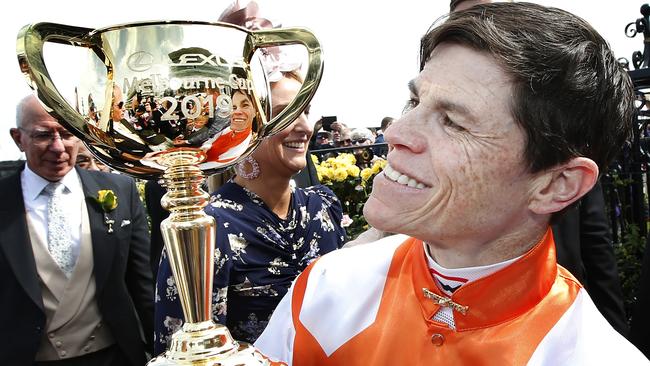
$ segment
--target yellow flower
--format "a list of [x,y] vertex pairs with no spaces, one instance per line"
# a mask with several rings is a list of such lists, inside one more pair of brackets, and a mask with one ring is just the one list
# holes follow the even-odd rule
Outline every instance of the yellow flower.
[[118,205],[117,197],[112,190],[99,190],[96,200],[100,205],[105,212],[109,212],[115,209]]
[[354,165],[351,165],[347,167],[347,174],[352,177],[358,177],[360,172],[360,168],[358,166]]
[[138,192],[140,200],[142,201],[146,208],[145,193],[145,182],[141,180],[136,180],[136,185]]
[[363,168],[365,169],[361,170],[360,175],[363,180],[363,181],[367,181],[373,174],[373,170],[370,168]]
[[310,154],[312,161],[315,165],[318,165],[320,163],[318,157],[314,154]]
[[329,172],[329,169],[323,166],[318,166],[317,164],[316,168],[317,174],[320,181],[327,180],[331,180],[331,176]]
[[386,165],[386,160],[381,159],[379,160],[378,160],[373,164],[372,169],[373,174],[377,174],[381,171],[383,170]]
[[343,164],[348,165],[352,165],[356,164],[356,159],[354,155],[350,153],[342,153],[338,155],[336,159]]
[[335,181],[340,181],[338,182],[346,181],[344,180],[348,177],[347,170],[343,168],[338,168],[333,171],[333,177]]

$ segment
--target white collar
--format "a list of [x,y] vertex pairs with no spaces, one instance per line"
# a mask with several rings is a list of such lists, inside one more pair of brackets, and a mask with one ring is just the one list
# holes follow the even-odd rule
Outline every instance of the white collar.
[[445,276],[459,278],[463,278],[469,281],[473,281],[480,278],[485,277],[502,269],[513,263],[521,257],[521,256],[500,262],[488,265],[462,268],[446,268],[436,262],[430,254],[428,249],[428,245],[423,241],[425,255],[428,263],[429,268],[431,268]]
[[[23,171],[21,174],[22,185],[25,192],[25,197],[31,200],[36,200],[43,190],[50,182],[33,172],[26,163]],[[79,176],[74,167],[60,181],[70,192],[76,195],[79,194],[83,194],[83,190]]]

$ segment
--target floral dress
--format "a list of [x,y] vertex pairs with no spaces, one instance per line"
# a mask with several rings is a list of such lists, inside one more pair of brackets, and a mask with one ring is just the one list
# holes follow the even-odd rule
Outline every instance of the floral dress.
[[[256,194],[230,181],[213,194],[205,211],[217,220],[216,248],[214,260],[213,315],[214,320],[227,326],[235,339],[253,343],[264,329],[273,311],[299,273],[311,262],[320,256],[341,247],[345,239],[345,232],[340,224],[342,217],[341,203],[329,188],[320,185],[304,189],[296,188],[292,191],[290,208],[286,220],[275,215]],[[180,301],[166,252],[163,251],[157,279],[155,301],[155,355],[166,350],[172,334],[182,325],[183,317]]]

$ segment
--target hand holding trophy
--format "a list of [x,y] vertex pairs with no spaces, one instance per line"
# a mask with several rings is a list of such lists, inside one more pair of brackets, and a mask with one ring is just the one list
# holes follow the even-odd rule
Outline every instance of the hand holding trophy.
[[[149,363],[155,365],[261,365],[272,364],[250,345],[234,341],[226,327],[212,321],[212,289],[215,230],[215,220],[203,212],[209,196],[199,188],[205,174],[218,173],[238,162],[252,152],[262,139],[281,130],[292,122],[308,105],[319,83],[323,68],[319,43],[310,31],[295,28],[251,31],[231,24],[181,21],[165,21],[128,24],[99,29],[90,29],[50,23],[39,23],[24,27],[18,35],[17,50],[20,67],[46,109],[69,130],[84,141],[98,158],[115,169],[140,178],[164,178],[168,191],[162,201],[171,216],[160,225],[178,289],[186,322],[172,337],[169,350]],[[303,85],[294,101],[273,119],[268,120],[270,92],[264,69],[255,51],[263,48],[288,44],[303,44],[308,56],[308,67]],[[244,99],[254,106],[255,118],[246,121],[231,117],[234,108]]]

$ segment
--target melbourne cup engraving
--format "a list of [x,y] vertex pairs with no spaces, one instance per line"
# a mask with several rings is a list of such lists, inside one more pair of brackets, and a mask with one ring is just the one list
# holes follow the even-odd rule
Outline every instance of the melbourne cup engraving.
[[[250,345],[233,340],[227,328],[212,321],[212,288],[215,228],[215,220],[203,212],[209,197],[200,187],[205,174],[219,173],[247,156],[263,139],[285,128],[304,110],[316,91],[323,69],[320,45],[311,32],[298,28],[251,31],[231,24],[181,21],[161,21],[128,24],[98,29],[83,28],[51,23],[38,23],[24,27],[18,35],[17,52],[21,70],[47,110],[69,130],[81,139],[98,158],[115,169],[133,176],[148,179],[163,178],[168,191],[161,202],[171,215],[160,225],[187,322],[172,337],[168,351],[151,361],[150,365],[255,365],[272,364]],[[305,81],[295,100],[275,117],[269,120],[270,92],[260,54],[265,48],[292,44],[304,46],[307,63]],[[243,106],[252,107],[255,113],[246,119],[236,112]]]

